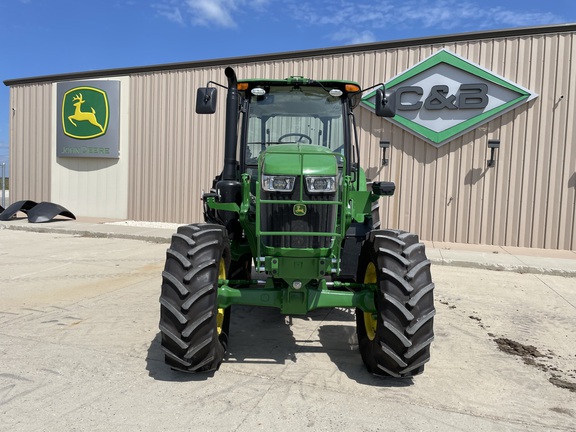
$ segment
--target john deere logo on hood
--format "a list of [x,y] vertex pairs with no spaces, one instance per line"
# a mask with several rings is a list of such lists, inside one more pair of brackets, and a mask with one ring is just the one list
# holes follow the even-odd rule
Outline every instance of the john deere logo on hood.
[[[534,93],[494,73],[468,61],[447,50],[442,50],[389,81],[385,85],[389,101],[396,108],[396,114],[390,121],[438,147],[475,128],[537,97]],[[362,98],[362,105],[374,110],[375,90]]]
[[105,134],[108,126],[109,116],[109,102],[105,91],[92,87],[83,86],[74,88],[66,92],[62,100],[62,128],[65,135],[77,139],[91,139]]
[[305,204],[295,204],[293,207],[293,212],[295,216],[302,216],[306,215],[307,211],[307,208]]

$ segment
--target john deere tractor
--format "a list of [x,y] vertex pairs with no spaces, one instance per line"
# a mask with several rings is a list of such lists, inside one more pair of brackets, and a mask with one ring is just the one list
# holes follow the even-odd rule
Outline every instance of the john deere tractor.
[[[248,79],[239,81],[233,69],[226,68],[227,86],[210,82],[207,87],[198,89],[196,107],[197,114],[213,114],[216,110],[218,87],[227,89],[223,172],[214,179],[210,192],[202,194],[205,222],[181,226],[173,236],[162,275],[160,328],[166,363],[174,369],[190,372],[204,372],[218,370],[227,349],[231,310],[234,305],[274,307],[285,315],[300,315],[319,308],[349,308],[355,310],[359,349],[364,363],[371,373],[395,377],[410,377],[421,373],[429,360],[433,331],[434,304],[430,265],[417,235],[393,229],[378,229],[377,200],[394,193],[395,185],[390,182],[367,182],[365,171],[359,165],[359,150],[353,109],[359,105],[363,90],[354,82],[331,80],[314,80],[296,76],[285,79]],[[394,107],[388,101],[382,85],[377,84],[375,94],[375,116],[394,116]]]

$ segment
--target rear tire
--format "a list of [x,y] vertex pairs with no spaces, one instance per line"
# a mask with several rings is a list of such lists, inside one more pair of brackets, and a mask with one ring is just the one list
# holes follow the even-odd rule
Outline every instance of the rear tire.
[[213,224],[193,224],[179,227],[167,252],[160,299],[160,327],[162,338],[162,348],[165,354],[165,362],[174,369],[190,372],[201,372],[217,370],[222,362],[226,349],[230,318],[228,310],[219,309],[217,299],[218,279],[225,279],[230,263],[230,245],[226,231],[222,226]]
[[356,310],[357,331],[362,358],[368,370],[374,374],[401,378],[414,376],[423,372],[425,363],[430,360],[430,346],[433,339],[433,318],[435,314],[433,295],[434,284],[431,279],[430,262],[426,257],[424,244],[420,243],[417,235],[395,230],[375,230],[370,233],[364,243],[359,263],[358,281],[377,285],[375,293],[376,314],[366,313],[360,309]]

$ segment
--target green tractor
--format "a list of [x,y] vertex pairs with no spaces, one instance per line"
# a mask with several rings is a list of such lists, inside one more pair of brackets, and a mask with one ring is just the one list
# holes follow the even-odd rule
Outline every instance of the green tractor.
[[[359,165],[359,149],[353,110],[360,102],[362,91],[357,83],[333,80],[312,80],[297,76],[284,79],[250,79],[238,81],[233,68],[226,68],[227,87],[209,81],[208,87],[198,89],[196,108],[198,115],[216,112],[217,86],[227,88],[224,169],[214,180],[212,190],[202,196],[205,222],[181,226],[173,236],[162,275],[160,328],[165,361],[171,368],[188,372],[202,372],[218,370],[227,350],[231,306],[238,305],[276,307],[285,315],[301,315],[318,308],[355,308],[359,351],[367,368],[373,374],[396,377],[411,377],[421,373],[429,360],[435,314],[430,266],[417,235],[393,229],[378,229],[379,222],[377,202],[381,196],[393,195],[395,186],[390,182],[367,182],[365,172]],[[394,116],[394,106],[386,97],[381,83],[375,93],[375,112],[377,116]]]

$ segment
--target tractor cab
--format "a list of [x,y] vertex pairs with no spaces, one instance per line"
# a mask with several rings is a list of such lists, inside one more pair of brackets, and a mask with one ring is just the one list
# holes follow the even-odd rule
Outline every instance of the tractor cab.
[[273,82],[250,81],[238,83],[238,87],[245,102],[242,123],[242,134],[240,138],[240,148],[244,150],[241,156],[241,167],[256,166],[260,154],[271,146],[281,144],[294,144],[318,146],[330,151],[339,153],[345,157],[350,149],[350,131],[348,114],[360,99],[360,87],[356,84],[340,82],[316,82],[299,77],[292,77],[285,80]]

